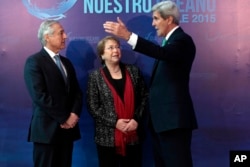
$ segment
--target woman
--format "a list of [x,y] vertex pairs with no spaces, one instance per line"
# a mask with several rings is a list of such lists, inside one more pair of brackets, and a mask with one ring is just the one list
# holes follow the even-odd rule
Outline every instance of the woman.
[[90,73],[88,83],[87,95],[88,109],[95,121],[95,141],[97,145],[97,149],[100,167],[141,167],[141,147],[140,143],[141,135],[141,121],[143,112],[145,108],[147,96],[147,91],[140,71],[136,66],[124,64],[120,62],[121,58],[121,52],[119,40],[112,36],[108,36],[99,41],[97,47],[97,51],[102,63],[102,67]]

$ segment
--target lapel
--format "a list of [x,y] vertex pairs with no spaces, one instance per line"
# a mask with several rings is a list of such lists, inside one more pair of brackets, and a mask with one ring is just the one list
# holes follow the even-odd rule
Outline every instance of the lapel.
[[167,44],[169,44],[174,40],[176,35],[178,35],[178,34],[183,32],[182,28],[180,27],[178,27],[171,35],[168,39],[167,42]]
[[[57,66],[50,56],[46,51],[45,49],[42,49],[41,52],[40,52],[43,57],[43,62],[44,60],[43,65],[49,67],[50,67],[49,70],[52,66],[52,68],[57,68],[59,72],[60,72]],[[55,69],[54,71],[56,71]]]
[[153,70],[151,76],[150,82],[149,85],[153,84],[152,83],[152,81],[154,77],[155,73],[159,63],[159,61],[157,58],[154,63]]
[[[64,83],[65,83],[65,82],[62,75],[60,70],[54,61],[46,51],[46,50],[42,48],[41,52],[41,56],[42,55],[44,59],[42,60],[45,62],[42,62],[43,66],[46,66],[46,70],[47,69],[49,73],[54,73],[55,77],[58,77],[62,79]],[[62,62],[67,72],[67,79],[69,76],[69,70],[67,68],[67,64],[65,60],[63,59],[65,58],[61,58],[61,62]]]

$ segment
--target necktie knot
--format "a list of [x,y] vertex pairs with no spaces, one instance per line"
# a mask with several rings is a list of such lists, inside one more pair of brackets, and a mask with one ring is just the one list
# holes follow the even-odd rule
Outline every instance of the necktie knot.
[[60,61],[60,58],[58,54],[57,53],[54,57],[56,61]]
[[61,63],[61,61],[59,55],[56,55],[54,56],[56,64],[61,71],[63,69]]

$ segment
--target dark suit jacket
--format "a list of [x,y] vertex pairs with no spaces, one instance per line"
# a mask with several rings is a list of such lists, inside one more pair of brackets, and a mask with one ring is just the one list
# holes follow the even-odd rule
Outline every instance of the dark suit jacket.
[[197,123],[192,101],[189,90],[189,77],[193,61],[195,56],[196,50],[195,45],[191,37],[188,35],[179,27],[173,33],[168,40],[167,44],[163,47],[162,47],[140,37],[139,36],[138,41],[134,50],[154,58],[157,59],[154,67],[151,79],[150,92],[149,96],[150,110],[153,126],[156,132],[161,132],[178,128],[189,128],[193,129],[197,128]]
[[52,143],[62,139],[72,141],[80,138],[80,132],[78,124],[74,128],[67,130],[60,128],[60,124],[64,123],[72,111],[80,117],[81,110],[82,106],[82,93],[79,87],[74,68],[69,60],[64,57],[60,56],[62,62],[66,68],[68,81],[68,87],[65,83],[59,69],[46,51],[43,48],[41,51],[27,58],[24,70],[24,77],[26,84],[27,88],[32,99],[33,105],[33,109],[32,118],[29,131],[28,140],[29,141],[41,143]]

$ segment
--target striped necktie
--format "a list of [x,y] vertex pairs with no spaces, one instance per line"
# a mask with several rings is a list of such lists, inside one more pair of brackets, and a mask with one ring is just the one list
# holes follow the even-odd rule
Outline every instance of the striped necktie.
[[55,60],[56,64],[61,72],[64,80],[66,84],[67,82],[67,77],[65,73],[61,63],[60,56],[59,55],[55,55],[54,57],[56,61]]

